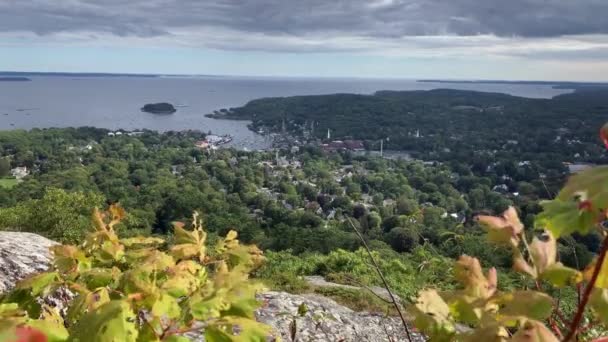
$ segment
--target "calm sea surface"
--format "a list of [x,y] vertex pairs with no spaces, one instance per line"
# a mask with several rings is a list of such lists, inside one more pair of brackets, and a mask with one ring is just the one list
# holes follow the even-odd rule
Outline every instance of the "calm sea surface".
[[[425,90],[439,88],[450,88],[507,93],[513,95],[538,98],[547,98],[570,91],[557,89],[544,85],[504,84],[457,84],[421,83],[411,80],[329,79],[214,77],[176,78],[87,77],[82,78],[53,76],[49,77],[32,77],[32,82],[0,82],[0,130],[57,127],[95,126],[104,128],[133,130],[143,128],[162,131],[173,130],[196,129],[217,134],[231,134],[234,138],[233,144],[238,147],[247,147],[251,149],[263,148],[269,145],[269,140],[248,130],[246,121],[230,121],[205,118],[204,115],[218,109],[244,105],[249,100],[265,97],[341,93],[370,94],[379,90]],[[141,112],[140,108],[145,104],[153,102],[169,102],[180,106],[174,115],[155,115]]]

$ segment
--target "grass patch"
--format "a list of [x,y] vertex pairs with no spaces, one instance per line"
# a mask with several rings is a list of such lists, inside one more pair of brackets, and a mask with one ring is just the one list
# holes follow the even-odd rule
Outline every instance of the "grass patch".
[[18,182],[17,179],[13,178],[0,178],[0,187],[6,188],[8,189],[12,188],[17,185]]
[[265,278],[261,281],[268,287],[273,290],[278,291],[282,291],[294,294],[299,294],[304,293],[311,292],[311,286],[302,278],[289,273],[280,273],[270,278]]
[[338,303],[351,309],[358,312],[364,311],[369,312],[375,312],[383,314],[387,314],[391,316],[396,316],[397,314],[396,310],[393,305],[386,302],[364,289],[350,289],[338,287],[314,287],[313,292],[332,299]]

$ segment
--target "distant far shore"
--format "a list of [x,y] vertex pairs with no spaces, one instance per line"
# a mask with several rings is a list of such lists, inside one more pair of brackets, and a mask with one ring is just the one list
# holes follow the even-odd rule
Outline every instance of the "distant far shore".
[[17,82],[30,81],[32,80],[26,77],[19,77],[15,76],[11,77],[10,76],[4,77],[5,76],[0,76],[0,82]]
[[536,85],[551,86],[555,89],[571,89],[576,91],[597,89],[600,88],[608,88],[608,83],[604,82],[583,82],[561,81],[518,81],[496,80],[453,80],[431,79],[416,80],[421,83],[434,83],[457,84],[499,84],[530,85]]
[[8,78],[21,77],[25,78],[30,77],[102,77],[119,77],[142,78],[178,77],[222,77],[224,76],[212,75],[184,75],[162,74],[146,74],[124,73],[108,73],[86,72],[27,72],[5,71],[0,71],[0,78]]

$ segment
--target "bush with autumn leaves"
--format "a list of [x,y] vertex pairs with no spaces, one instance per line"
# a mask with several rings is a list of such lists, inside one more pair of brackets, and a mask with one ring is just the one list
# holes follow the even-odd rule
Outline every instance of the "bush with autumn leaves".
[[[190,229],[180,222],[175,224],[172,246],[168,246],[163,239],[152,237],[119,238],[114,229],[124,216],[124,211],[119,206],[112,206],[106,214],[95,210],[93,217],[95,229],[80,246],[62,245],[52,247],[54,258],[51,270],[30,277],[18,283],[14,290],[0,297],[0,341],[102,341],[167,341],[176,342],[191,341],[186,337],[189,332],[202,331],[206,341],[265,341],[270,334],[268,327],[255,321],[254,312],[258,305],[254,294],[260,287],[249,279],[249,273],[263,258],[258,248],[240,245],[233,230],[210,249],[201,222],[195,214]],[[68,292],[67,307],[61,311],[44,298],[65,296]]]
[[[489,243],[498,245],[511,250],[514,270],[527,278],[524,288],[511,292],[498,291],[497,271],[494,267],[484,272],[478,259],[462,255],[455,265],[455,278],[460,285],[458,290],[444,292],[432,289],[422,290],[410,310],[415,318],[415,326],[437,341],[572,341],[584,339],[583,333],[591,329],[608,325],[608,261],[605,256],[608,249],[608,232],[605,227],[608,220],[608,166],[598,166],[572,176],[554,200],[542,202],[543,212],[537,217],[533,228],[525,229],[518,216],[516,209],[511,207],[500,216],[479,216],[478,220],[486,230]],[[587,234],[596,230],[604,239],[600,251],[595,259],[581,271],[564,266],[557,258],[557,239],[574,233]],[[579,294],[578,306],[571,317],[566,317],[559,300],[547,294],[568,286],[575,287]],[[608,148],[608,124],[599,133]]]

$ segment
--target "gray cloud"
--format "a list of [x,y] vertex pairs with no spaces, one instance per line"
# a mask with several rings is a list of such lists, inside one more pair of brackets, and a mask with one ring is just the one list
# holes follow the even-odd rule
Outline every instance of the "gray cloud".
[[121,35],[152,36],[165,34],[173,29],[183,27],[212,27],[273,35],[281,34],[298,35],[325,32],[329,34],[337,34],[343,32],[364,36],[386,38],[408,36],[453,34],[462,35],[492,34],[497,36],[550,37],[569,35],[608,33],[608,1],[604,0],[407,0],[248,0],[131,0],[127,1],[109,0],[0,0],[0,31],[30,31],[40,34],[69,31],[98,31]]

